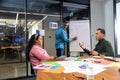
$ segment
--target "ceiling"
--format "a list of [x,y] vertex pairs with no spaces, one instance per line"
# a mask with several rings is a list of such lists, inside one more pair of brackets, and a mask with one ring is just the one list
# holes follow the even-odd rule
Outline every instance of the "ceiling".
[[[7,24],[7,26],[15,26],[14,24],[16,21],[16,19],[19,20],[18,25],[20,26],[24,26],[25,24],[25,12],[27,7],[27,16],[28,22],[31,22],[32,24],[32,21],[39,21],[43,19],[46,15],[50,16],[54,16],[59,17],[61,13],[59,12],[63,12],[63,16],[64,18],[70,15],[70,13],[82,13],[87,14],[85,13],[89,6],[90,2],[90,0],[0,0],[0,25],[3,24]],[[0,33],[5,29],[1,28],[0,28]],[[27,1],[27,5],[26,7],[25,1]],[[60,5],[63,4],[62,6]]]
[[[63,8],[62,8],[64,13],[70,12],[74,12],[82,10],[87,8],[90,3],[89,0],[27,0],[27,13],[31,13],[44,14],[60,15],[61,1],[63,1]],[[0,0],[0,12],[14,13],[21,12],[20,14],[24,14],[25,10],[25,0]],[[14,15],[10,16],[5,14],[3,15],[4,14],[0,15],[0,17],[3,16],[7,16],[7,18],[14,17]],[[35,18],[30,18],[33,19]]]

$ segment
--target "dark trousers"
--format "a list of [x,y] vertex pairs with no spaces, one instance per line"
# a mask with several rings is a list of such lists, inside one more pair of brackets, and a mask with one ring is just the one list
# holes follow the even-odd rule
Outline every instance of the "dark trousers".
[[31,74],[34,75],[35,75],[35,73],[33,69],[32,64],[30,64]]
[[64,55],[64,49],[58,48],[60,49],[56,49],[56,53],[57,57],[59,57],[63,55]]

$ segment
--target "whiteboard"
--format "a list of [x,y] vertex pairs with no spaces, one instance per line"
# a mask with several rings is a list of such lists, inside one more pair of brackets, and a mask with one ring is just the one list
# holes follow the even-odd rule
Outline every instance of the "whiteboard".
[[70,21],[69,32],[70,33],[69,36],[71,38],[75,37],[76,36],[77,36],[77,40],[70,43],[70,47],[69,45],[70,51],[84,52],[83,51],[80,47],[79,44],[80,41],[80,43],[84,42],[86,48],[90,50],[91,49],[90,42],[90,31],[89,20],[81,20],[77,21]]

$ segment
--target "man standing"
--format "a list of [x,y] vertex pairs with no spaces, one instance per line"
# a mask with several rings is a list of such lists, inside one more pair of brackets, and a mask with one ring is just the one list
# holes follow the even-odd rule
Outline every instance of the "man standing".
[[57,30],[55,34],[55,43],[56,53],[57,57],[64,55],[64,46],[66,42],[70,42],[75,40],[78,38],[76,37],[71,38],[73,39],[68,39],[67,34],[66,28],[67,29],[69,25],[68,21],[64,20],[62,26],[60,26]]
[[104,54],[106,56],[110,56],[114,57],[113,49],[109,41],[108,41],[104,39],[105,35],[105,30],[101,28],[98,28],[96,32],[96,39],[98,42],[96,45],[94,50],[90,51],[89,50],[85,48],[84,43],[79,43],[80,47],[87,53],[90,55],[94,55],[97,56],[101,54]]

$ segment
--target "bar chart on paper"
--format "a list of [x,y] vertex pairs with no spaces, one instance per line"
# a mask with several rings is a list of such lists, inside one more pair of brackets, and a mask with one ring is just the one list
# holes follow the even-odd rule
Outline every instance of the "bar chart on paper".
[[77,40],[70,43],[70,51],[77,51],[78,52],[83,51],[79,46],[79,42],[82,43],[83,41],[87,49],[91,49],[90,42],[90,31],[89,20],[80,20],[78,21],[70,21],[70,25],[69,30],[70,32],[69,37],[71,38],[77,36]]

